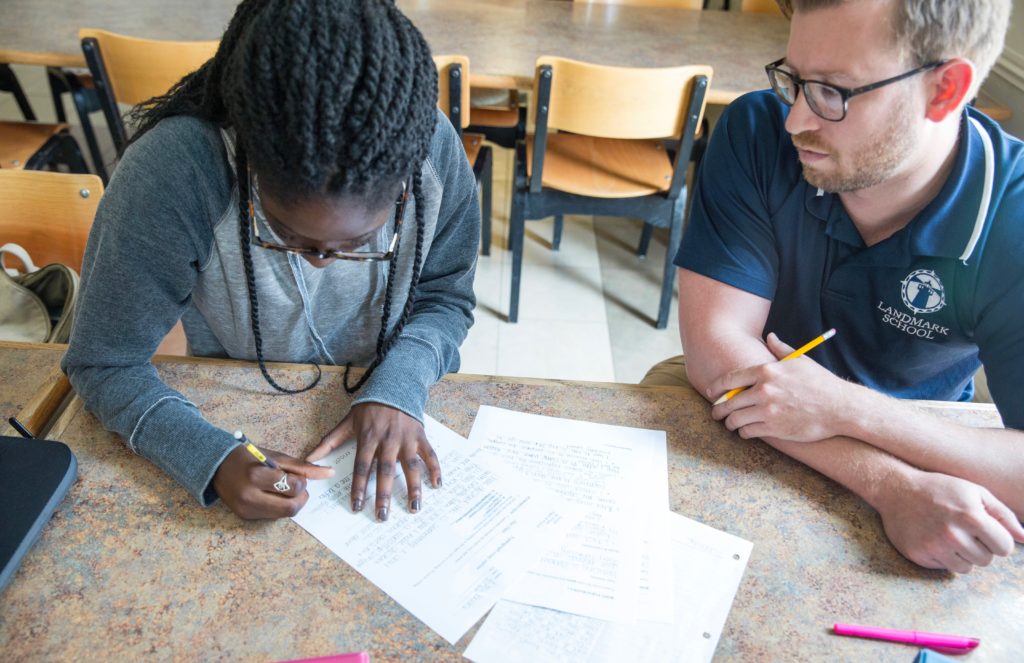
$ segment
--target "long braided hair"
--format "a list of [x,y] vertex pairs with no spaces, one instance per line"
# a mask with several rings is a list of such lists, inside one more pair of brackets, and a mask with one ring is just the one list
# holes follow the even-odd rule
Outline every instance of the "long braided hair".
[[349,380],[350,362],[343,377],[346,390],[352,394],[363,385],[394,344],[412,313],[423,258],[424,228],[420,167],[428,153],[436,116],[437,74],[425,39],[390,0],[242,0],[224,35],[214,58],[186,77],[166,94],[143,103],[131,113],[138,126],[133,142],[164,118],[180,115],[196,116],[236,131],[235,176],[238,193],[239,232],[250,305],[250,316],[258,364],[267,382],[278,391],[298,394],[317,385],[321,370],[309,385],[298,389],[284,388],[273,379],[264,363],[257,291],[250,244],[250,166],[281,201],[294,202],[316,196],[356,196],[377,207],[411,175],[416,225],[416,239],[410,288],[402,313],[389,335],[392,293],[401,247],[401,237],[390,262],[375,357],[354,386]]

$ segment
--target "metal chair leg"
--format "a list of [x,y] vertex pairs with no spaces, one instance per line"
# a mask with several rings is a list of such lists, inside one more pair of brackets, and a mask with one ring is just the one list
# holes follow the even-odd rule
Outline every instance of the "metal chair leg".
[[62,99],[62,93],[69,91],[68,87],[62,76],[53,68],[47,67],[47,77],[56,116],[57,122],[62,123],[67,123],[67,118]]
[[89,174],[89,170],[78,144],[74,137],[69,134],[65,134],[62,138],[61,143],[62,160],[68,165],[69,169],[72,173]]
[[89,150],[95,172],[106,185],[109,179],[100,147],[89,115],[95,111],[100,110],[99,101],[94,89],[84,87],[78,78],[70,74],[69,86],[72,97]]
[[649,246],[653,233],[654,226],[646,221],[643,227],[641,236],[637,251],[637,256],[642,259],[646,257]]
[[512,253],[512,274],[508,322],[515,323],[518,319],[519,302],[525,229],[525,217],[522,200],[520,195],[514,193],[510,218],[510,246]]
[[0,64],[0,90],[11,92],[14,96],[20,111],[25,120],[30,121],[36,121],[37,118],[21,85],[13,71],[8,64]]
[[481,228],[482,254],[486,256],[490,255],[492,228],[492,200],[493,178],[493,155],[489,146],[484,146],[481,150],[477,161],[482,160],[478,179],[481,189]]
[[564,217],[561,213],[554,217],[554,227],[552,241],[552,251],[559,251],[564,225]]
[[672,209],[671,228],[665,257],[663,281],[659,305],[659,310],[656,325],[656,329],[665,329],[667,325],[675,283],[676,267],[674,263],[675,254],[678,249],[682,235],[682,217],[686,204],[685,195],[681,195],[676,201]]

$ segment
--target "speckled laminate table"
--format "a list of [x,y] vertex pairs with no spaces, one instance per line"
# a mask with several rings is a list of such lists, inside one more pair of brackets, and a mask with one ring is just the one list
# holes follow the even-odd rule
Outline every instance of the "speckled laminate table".
[[[0,600],[0,650],[5,661],[55,660],[271,660],[367,649],[375,661],[458,660],[473,632],[452,648],[291,521],[243,523],[220,504],[205,510],[147,461],[132,454],[75,401],[56,423],[53,434],[67,442],[79,457],[79,480]],[[887,543],[875,512],[844,489],[764,445],[742,441],[708,418],[708,407],[696,394],[682,389],[452,376],[433,388],[428,412],[465,436],[480,403],[542,414],[668,430],[670,500],[675,511],[754,541],[754,551],[718,648],[719,661],[911,661],[915,652],[911,647],[833,637],[825,631],[835,620],[968,634],[983,638],[971,661],[1008,661],[1024,638],[1024,555],[1017,555],[965,577],[923,570],[906,561]],[[338,371],[327,369],[320,387],[299,396],[272,395],[251,364],[179,359],[158,365],[163,378],[195,402],[212,422],[229,429],[241,426],[258,442],[296,454],[306,452],[348,409]],[[938,408],[945,416],[980,425],[999,424],[992,407],[963,405]],[[308,378],[308,369],[291,369],[296,383]]]
[[8,417],[20,415],[22,411],[45,384],[49,375],[59,367],[60,358],[67,346],[62,345],[26,344],[0,341],[0,435],[16,435],[13,429],[8,426],[7,421]]
[[[642,67],[688,64],[711,64],[716,72],[707,99],[712,103],[727,103],[742,92],[768,87],[762,66],[784,55],[788,31],[786,19],[773,15],[576,3],[551,0],[399,0],[398,4],[424,34],[435,53],[465,53],[470,59],[475,82],[482,84],[511,77],[521,89],[529,89],[538,55],[557,55],[605,64]],[[85,67],[76,32],[82,27],[94,27],[147,38],[188,40],[219,39],[237,4],[234,0],[178,0],[170,5],[150,0],[130,2],[119,0],[2,0],[0,30],[0,60],[68,67]]]

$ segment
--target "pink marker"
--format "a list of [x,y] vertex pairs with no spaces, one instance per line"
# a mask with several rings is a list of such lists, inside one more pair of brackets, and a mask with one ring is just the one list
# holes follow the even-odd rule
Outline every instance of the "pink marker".
[[956,650],[963,652],[975,649],[980,643],[980,639],[961,636],[923,632],[857,625],[836,623],[833,628],[835,634],[840,635],[876,639],[911,644],[939,649]]

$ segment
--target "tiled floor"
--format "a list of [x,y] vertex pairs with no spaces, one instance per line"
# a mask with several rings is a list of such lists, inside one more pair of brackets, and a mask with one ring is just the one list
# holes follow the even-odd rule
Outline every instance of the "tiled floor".
[[645,261],[634,255],[642,224],[635,220],[603,217],[567,216],[560,251],[551,251],[552,219],[528,222],[521,289],[519,322],[507,323],[512,258],[506,246],[512,152],[495,148],[493,254],[480,257],[475,287],[478,298],[477,321],[462,349],[463,372],[577,380],[637,382],[653,363],[679,352],[678,326],[674,301],[668,330],[658,330],[653,327],[658,305],[667,234],[656,233]]
[[[656,231],[647,259],[641,260],[634,255],[641,228],[640,221],[618,218],[567,216],[560,251],[550,251],[552,220],[528,222],[521,290],[519,323],[506,323],[512,263],[506,245],[510,179],[512,164],[511,151],[495,147],[493,231],[492,255],[480,257],[476,279],[477,307],[475,324],[462,348],[462,373],[599,381],[637,382],[651,365],[680,351],[675,300],[667,330],[654,329],[667,235]],[[14,67],[40,120],[54,122],[54,113],[45,77],[39,67]],[[22,119],[11,94],[0,94],[0,119]],[[92,116],[109,162],[114,152],[101,113]],[[78,122],[72,105],[66,104],[70,122]],[[74,126],[73,131],[84,151],[86,142]]]

